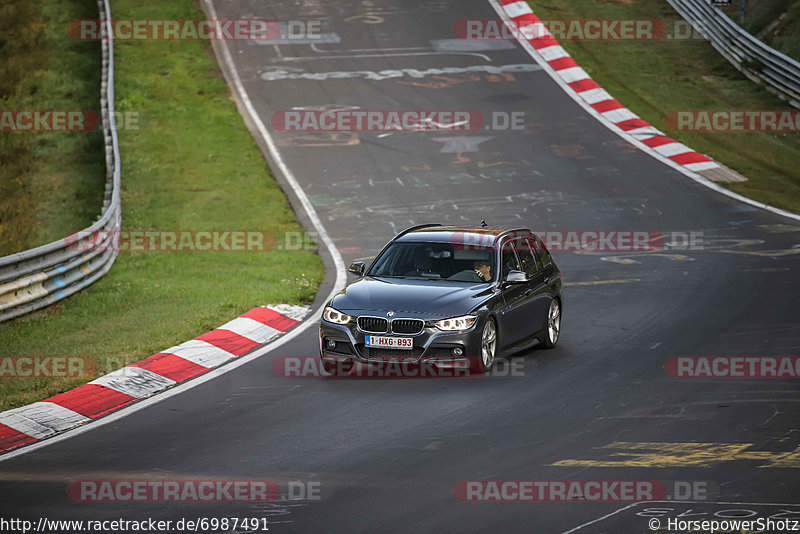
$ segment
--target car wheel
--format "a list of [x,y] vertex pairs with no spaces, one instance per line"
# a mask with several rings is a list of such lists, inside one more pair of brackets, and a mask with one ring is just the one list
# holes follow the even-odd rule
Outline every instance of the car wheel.
[[551,301],[547,316],[546,327],[543,346],[548,349],[553,348],[557,343],[560,335],[561,317],[561,310],[560,301],[555,298]]
[[479,365],[480,372],[484,372],[491,369],[495,359],[497,344],[497,329],[494,321],[492,318],[488,318],[484,326],[481,338],[481,359]]

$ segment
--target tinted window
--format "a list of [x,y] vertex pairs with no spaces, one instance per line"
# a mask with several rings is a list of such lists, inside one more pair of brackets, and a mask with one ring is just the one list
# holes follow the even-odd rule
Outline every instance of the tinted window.
[[506,280],[508,273],[512,270],[520,270],[520,266],[511,241],[505,241],[502,247],[501,256],[502,276],[502,280]]
[[483,281],[475,272],[477,264],[487,264],[490,270],[490,278],[494,276],[495,270],[493,248],[477,245],[454,244],[442,242],[396,242],[391,244],[377,260],[368,273],[370,276],[381,277],[421,279],[432,279],[479,283]]
[[539,237],[537,235],[534,242],[534,251],[543,266],[546,266],[553,262],[550,254],[546,247]]
[[535,275],[541,268],[541,264],[538,263],[538,260],[533,253],[530,245],[527,239],[520,239],[515,242],[515,245],[519,259],[521,270],[529,277]]

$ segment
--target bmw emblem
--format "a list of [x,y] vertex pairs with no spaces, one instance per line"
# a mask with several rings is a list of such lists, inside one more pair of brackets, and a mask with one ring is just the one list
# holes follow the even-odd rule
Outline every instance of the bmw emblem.
[[395,316],[395,312],[394,311],[390,311],[386,314],[388,318],[391,318]]

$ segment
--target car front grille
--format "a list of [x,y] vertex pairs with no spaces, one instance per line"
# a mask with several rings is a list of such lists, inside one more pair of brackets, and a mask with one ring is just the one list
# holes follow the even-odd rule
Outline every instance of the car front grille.
[[391,326],[393,333],[400,334],[418,334],[424,329],[424,321],[417,319],[395,319],[391,322]]
[[388,330],[388,320],[384,318],[363,316],[358,318],[358,326],[363,331],[373,333],[386,333]]

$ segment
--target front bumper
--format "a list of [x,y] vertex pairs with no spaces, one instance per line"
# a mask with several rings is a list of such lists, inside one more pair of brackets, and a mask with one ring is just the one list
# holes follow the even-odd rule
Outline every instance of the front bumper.
[[[338,325],[320,319],[319,338],[320,356],[324,362],[340,365],[358,362],[366,364],[381,364],[392,361],[400,361],[407,364],[424,363],[433,363],[439,368],[462,367],[468,362],[481,358],[481,330],[484,319],[480,317],[469,330],[454,332],[442,331],[435,327],[425,327],[421,333],[413,335],[405,334],[371,334],[360,331],[354,319],[348,325]],[[413,339],[413,350],[387,349],[373,349],[365,346],[365,335],[382,335],[392,337],[409,337]],[[457,356],[453,354],[453,349],[461,349],[461,355]],[[336,343],[334,349],[328,346],[329,341]]]

